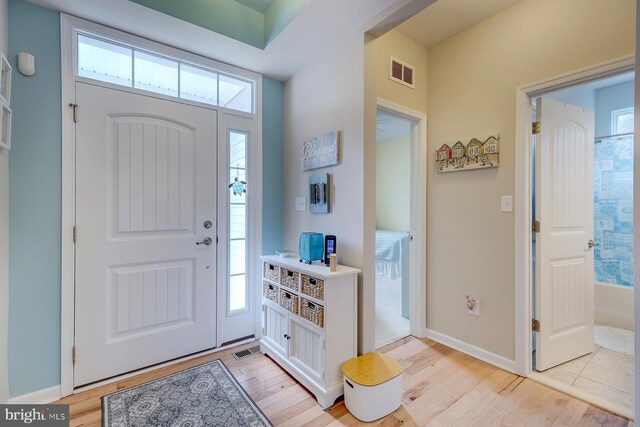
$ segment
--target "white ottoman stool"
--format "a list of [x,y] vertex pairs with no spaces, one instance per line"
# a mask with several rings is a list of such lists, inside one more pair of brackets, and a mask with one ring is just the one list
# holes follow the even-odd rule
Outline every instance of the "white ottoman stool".
[[341,368],[343,373],[345,405],[352,415],[362,421],[367,422],[379,419],[395,411],[401,404],[402,389],[403,367],[398,361],[386,355],[379,353],[367,353],[342,364]]

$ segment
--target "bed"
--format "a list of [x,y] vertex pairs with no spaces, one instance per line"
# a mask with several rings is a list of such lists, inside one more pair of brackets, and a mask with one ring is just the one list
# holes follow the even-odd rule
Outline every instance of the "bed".
[[385,278],[399,281],[402,291],[402,316],[409,319],[409,248],[410,234],[407,232],[403,232],[384,230],[376,230],[376,275]]

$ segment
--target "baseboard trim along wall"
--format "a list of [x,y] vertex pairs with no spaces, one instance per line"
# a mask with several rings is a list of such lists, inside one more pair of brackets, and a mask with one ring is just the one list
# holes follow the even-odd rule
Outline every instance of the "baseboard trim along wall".
[[61,393],[60,384],[52,387],[36,391],[19,396],[13,397],[9,399],[7,403],[12,404],[45,404],[53,402],[59,400],[61,397]]
[[425,333],[426,337],[437,342],[474,357],[495,366],[515,374],[515,360],[510,360],[504,357],[454,338],[430,329],[426,328]]

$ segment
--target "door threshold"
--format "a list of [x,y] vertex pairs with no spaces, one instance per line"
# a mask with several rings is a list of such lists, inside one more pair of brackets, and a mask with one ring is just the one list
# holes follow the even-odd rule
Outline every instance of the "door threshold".
[[151,366],[130,372],[86,385],[81,386],[74,389],[72,394],[76,394],[126,379],[162,368],[200,357],[226,350],[233,347],[253,342],[258,340],[253,336],[242,341],[241,341],[196,353],[195,353]]
[[633,411],[618,404],[604,399],[587,392],[575,388],[559,381],[549,378],[538,372],[533,371],[528,374],[528,378],[534,381],[576,398],[595,406],[631,420],[634,421],[634,415]]

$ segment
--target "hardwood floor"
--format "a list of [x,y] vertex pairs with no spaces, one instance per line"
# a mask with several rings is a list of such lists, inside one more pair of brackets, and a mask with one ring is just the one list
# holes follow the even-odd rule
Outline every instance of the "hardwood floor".
[[[633,426],[633,422],[595,407],[525,378],[510,373],[430,340],[408,337],[380,350],[400,361],[405,366],[402,406],[392,414],[371,424],[382,427],[405,425],[412,426]],[[99,426],[101,422],[101,396],[216,359],[222,359],[236,378],[275,426],[353,426],[364,425],[347,411],[342,401],[338,401],[329,411],[323,412],[312,395],[269,358],[259,353],[237,362],[230,353],[256,345],[251,343],[163,368],[65,398],[56,403],[70,403],[71,426]]]

